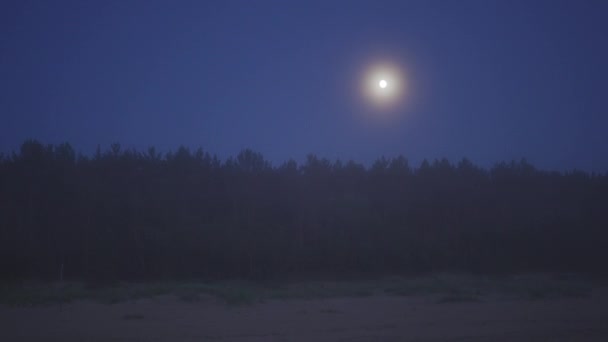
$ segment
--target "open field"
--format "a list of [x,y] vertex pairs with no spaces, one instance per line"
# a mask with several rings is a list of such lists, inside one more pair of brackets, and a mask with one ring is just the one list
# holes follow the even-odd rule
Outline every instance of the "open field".
[[331,281],[255,284],[240,282],[213,284],[192,283],[132,284],[92,290],[74,284],[48,287],[45,293],[40,284],[14,288],[4,287],[1,298],[5,304],[0,307],[0,341],[353,341],[608,341],[608,328],[605,323],[608,316],[608,289],[603,282],[567,277],[531,276],[509,277],[479,277],[447,275],[415,278],[396,277],[377,280],[339,282]]

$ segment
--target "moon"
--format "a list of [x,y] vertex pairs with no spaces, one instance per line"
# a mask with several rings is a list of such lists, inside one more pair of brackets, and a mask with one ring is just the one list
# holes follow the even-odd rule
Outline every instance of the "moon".
[[402,68],[395,63],[385,62],[377,62],[364,69],[361,81],[362,91],[367,103],[371,105],[376,110],[389,111],[400,108],[406,94],[406,78]]

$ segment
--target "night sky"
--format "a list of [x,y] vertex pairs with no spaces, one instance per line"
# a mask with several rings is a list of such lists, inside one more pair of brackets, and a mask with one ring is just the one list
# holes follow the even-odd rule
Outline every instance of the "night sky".
[[[608,1],[279,1],[15,1],[0,4],[0,151],[16,150],[25,139],[34,138],[46,143],[70,142],[79,152],[92,153],[98,144],[104,149],[114,142],[141,150],[153,145],[165,152],[181,146],[200,147],[225,159],[245,148],[255,149],[276,165],[290,158],[302,161],[308,153],[368,163],[381,156],[392,157],[403,153],[416,166],[421,160],[445,157],[455,162],[465,156],[486,168],[499,161],[524,158],[543,169],[608,171],[608,35]],[[408,88],[401,93],[400,105],[389,112],[372,106],[361,93],[360,81],[367,68],[385,60],[399,66]]]

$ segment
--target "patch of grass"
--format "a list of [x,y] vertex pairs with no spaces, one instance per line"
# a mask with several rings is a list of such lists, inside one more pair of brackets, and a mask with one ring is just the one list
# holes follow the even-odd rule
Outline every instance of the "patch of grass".
[[177,295],[178,298],[183,301],[190,302],[197,302],[201,300],[201,296],[198,293],[194,292],[184,292],[186,293],[181,293]]
[[580,298],[590,296],[591,289],[583,286],[579,286],[569,285],[559,286],[559,284],[538,284],[525,289],[525,290],[519,295],[525,299],[531,299],[536,300],[560,298]]
[[0,288],[0,303],[11,306],[39,306],[71,302],[77,300],[92,300],[99,303],[112,304],[145,298],[151,298],[163,295],[176,294],[180,299],[192,301],[197,299],[201,293],[211,294],[223,298],[227,298],[227,302],[233,303],[238,301],[232,299],[229,294],[225,294],[221,285],[213,286],[203,284],[163,283],[132,283],[114,284],[104,287],[91,287],[85,286],[81,283],[66,283],[59,286],[52,283],[32,283],[30,284],[3,284]]
[[217,298],[229,305],[246,305],[254,303],[255,301],[259,299],[258,292],[252,284],[244,284],[237,282],[228,282],[226,283],[217,283],[213,284],[199,283],[191,283],[177,284],[174,289],[173,293],[177,295],[181,300],[188,301],[199,301],[203,295],[209,295]]
[[356,281],[332,282],[311,281],[301,283],[287,284],[282,287],[272,289],[265,294],[265,297],[272,299],[317,299],[343,297],[352,297],[352,298],[372,296],[377,290],[377,285],[373,281],[357,282]]
[[540,274],[532,275],[504,276],[477,276],[446,274],[438,274],[431,276],[410,278],[392,279],[384,288],[384,292],[391,295],[409,296],[420,295],[440,295],[446,298],[442,301],[470,298],[491,295],[507,298],[526,299],[548,299],[570,297],[582,297],[590,295],[592,288],[591,282],[578,279],[568,278],[558,278]]
[[144,318],[144,315],[142,314],[136,313],[133,313],[129,314],[125,314],[123,317],[123,319],[128,320],[140,320]]
[[173,289],[173,285],[166,283],[123,283],[105,287],[97,288],[89,290],[87,298],[91,299],[98,302],[108,304],[113,304],[132,300],[136,300],[144,298],[151,298],[172,293]]
[[482,285],[477,283],[480,279],[474,282],[469,278],[465,276],[444,274],[435,275],[433,276],[408,278],[396,278],[383,289],[386,294],[405,296],[424,295],[438,295],[442,294],[459,295],[477,295],[481,293]]
[[479,297],[470,295],[447,295],[440,297],[437,301],[437,303],[441,304],[450,303],[454,303],[473,302],[479,302],[481,301]]
[[45,306],[57,303],[67,303],[87,297],[86,291],[81,284],[71,283],[59,284],[25,283],[23,284],[5,284],[0,287],[0,303],[11,306]]
[[493,287],[497,293],[503,296],[512,298],[528,300],[539,300],[561,298],[575,298],[586,297],[590,295],[592,291],[592,284],[588,281],[570,278],[566,279],[541,275],[526,275],[507,278],[495,283]]
[[327,308],[329,309],[324,309],[320,310],[321,313],[330,314],[337,314],[341,312],[337,310],[332,308]]
[[584,297],[590,295],[595,284],[591,280],[571,276],[561,277],[542,275],[494,276],[476,276],[452,274],[435,274],[435,275],[415,277],[394,277],[371,280],[277,282],[270,284],[236,281],[219,282],[215,283],[196,282],[115,283],[104,286],[92,287],[76,282],[67,282],[62,284],[29,282],[15,283],[0,283],[0,304],[15,306],[34,306],[67,303],[77,300],[91,300],[108,304],[166,295],[174,295],[181,300],[192,302],[200,301],[206,296],[214,297],[229,305],[247,305],[268,299],[318,299],[342,297],[367,297],[378,293],[399,296],[439,296],[440,303],[475,300],[487,295],[513,299],[538,300],[569,297]]
[[207,291],[207,293],[216,297],[220,299],[229,305],[248,305],[253,303],[259,298],[251,289],[245,288],[225,286],[214,286]]

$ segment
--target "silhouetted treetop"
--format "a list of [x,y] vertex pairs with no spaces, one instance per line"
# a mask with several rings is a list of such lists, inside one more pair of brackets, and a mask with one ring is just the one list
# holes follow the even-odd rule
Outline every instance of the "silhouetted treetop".
[[10,156],[0,155],[0,273],[4,277],[55,277],[63,264],[66,277],[97,279],[131,279],[181,277],[264,277],[310,274],[394,273],[450,270],[481,272],[562,271],[604,272],[608,253],[608,176],[577,171],[560,172],[539,170],[525,160],[502,162],[487,170],[465,158],[454,164],[447,159],[425,160],[413,168],[405,157],[380,158],[368,167],[355,161],[333,161],[310,154],[301,165],[292,159],[275,167],[259,153],[248,149],[225,161],[201,149],[192,150],[184,146],[164,154],[151,147],[142,152],[112,144],[107,151],[98,147],[92,156],[78,154],[69,144],[47,145],[28,139]]

